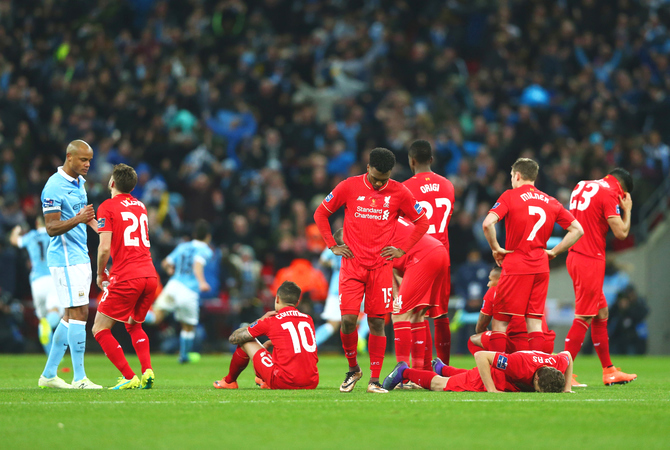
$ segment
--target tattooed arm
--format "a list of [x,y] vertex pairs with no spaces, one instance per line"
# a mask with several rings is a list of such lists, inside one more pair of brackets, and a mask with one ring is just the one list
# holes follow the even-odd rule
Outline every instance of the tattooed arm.
[[245,326],[236,330],[229,338],[229,342],[234,345],[240,345],[254,340],[255,338],[251,336],[248,330],[248,327]]

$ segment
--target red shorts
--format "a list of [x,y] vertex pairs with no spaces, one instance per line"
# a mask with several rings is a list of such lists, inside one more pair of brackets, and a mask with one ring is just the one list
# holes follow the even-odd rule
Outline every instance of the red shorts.
[[97,311],[104,315],[120,322],[128,322],[130,316],[136,322],[140,323],[144,322],[146,315],[154,301],[156,297],[156,291],[158,282],[156,277],[146,277],[120,281],[112,280],[102,296]]
[[510,315],[525,316],[543,316],[548,289],[549,277],[549,273],[538,273],[540,274],[516,275],[512,275],[502,274],[498,283],[496,293],[496,301],[493,307],[493,316],[498,320],[510,322]]
[[569,275],[572,279],[575,293],[575,315],[580,316],[597,316],[599,309],[607,307],[607,302],[603,291],[603,287],[606,261],[604,260],[593,258],[574,252],[569,252],[567,259],[567,267]]
[[270,389],[315,389],[318,384],[318,377],[315,381],[303,386],[297,386],[289,381],[294,377],[285,374],[284,370],[274,364],[271,354],[267,350],[263,349],[255,352],[253,359],[253,363],[256,375],[265,381]]
[[413,264],[406,269],[398,296],[394,303],[393,314],[403,314],[418,308],[422,309],[429,306],[435,306],[442,301],[444,290],[444,284],[445,268],[447,268],[448,255],[444,247],[440,247],[417,263]]
[[437,318],[448,314],[449,300],[451,289],[451,285],[450,266],[446,266],[444,269],[444,279],[441,293],[438,300],[436,305],[430,308],[427,313],[427,316],[431,318]]
[[[505,353],[512,353],[520,351],[528,351],[529,349],[528,335],[524,332],[525,333],[516,333],[510,334],[508,333]],[[485,331],[481,336],[481,341],[483,350],[490,351],[490,341],[491,331]],[[553,340],[552,343],[553,346]]]
[[[486,392],[486,389],[481,379],[478,368],[476,367],[465,372],[449,377],[446,385],[443,391],[460,392]],[[498,390],[504,390],[505,384],[505,376],[500,370],[494,370],[492,373],[493,380]]]
[[352,260],[343,258],[340,273],[339,284],[340,306],[341,314],[359,314],[361,303],[365,296],[364,312],[370,317],[380,318],[392,310],[393,292],[393,277],[392,266],[390,262],[378,268],[368,269],[360,266]]

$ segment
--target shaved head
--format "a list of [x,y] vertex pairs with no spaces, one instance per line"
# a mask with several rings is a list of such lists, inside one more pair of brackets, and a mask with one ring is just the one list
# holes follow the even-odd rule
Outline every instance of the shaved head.
[[67,148],[66,153],[68,155],[75,153],[82,150],[89,150],[93,151],[89,144],[82,140],[75,140],[71,142],[70,142]]

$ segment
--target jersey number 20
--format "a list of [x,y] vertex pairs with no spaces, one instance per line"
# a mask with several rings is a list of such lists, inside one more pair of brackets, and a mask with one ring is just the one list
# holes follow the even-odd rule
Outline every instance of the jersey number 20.
[[[121,216],[124,222],[128,221],[132,222],[126,226],[124,233],[124,245],[130,247],[139,247],[140,238],[145,247],[150,247],[150,243],[148,235],[148,218],[146,214],[142,214],[139,218],[136,215],[129,211],[122,211]],[[140,227],[140,237],[134,237],[131,235]]]

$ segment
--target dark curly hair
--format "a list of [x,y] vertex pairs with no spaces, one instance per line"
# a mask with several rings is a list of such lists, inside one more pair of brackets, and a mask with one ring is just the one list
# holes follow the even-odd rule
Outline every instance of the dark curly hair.
[[379,172],[384,173],[391,171],[395,165],[396,161],[395,156],[390,150],[383,148],[378,147],[372,150],[370,154],[369,163],[370,166],[378,170]]
[[563,392],[565,385],[565,379],[564,374],[557,369],[549,366],[544,366],[537,370],[538,378],[538,385],[540,392],[551,393],[558,393]]
[[432,155],[432,150],[431,146],[429,142],[425,140],[416,140],[410,145],[409,152],[409,156],[415,160],[420,164],[426,164],[430,162]]

